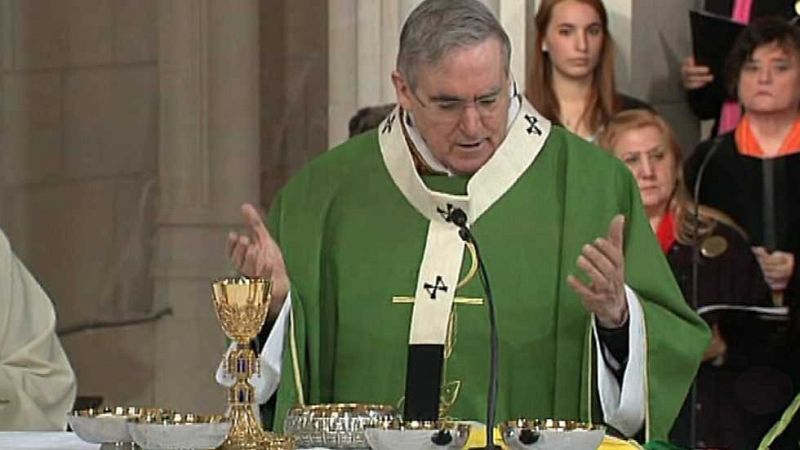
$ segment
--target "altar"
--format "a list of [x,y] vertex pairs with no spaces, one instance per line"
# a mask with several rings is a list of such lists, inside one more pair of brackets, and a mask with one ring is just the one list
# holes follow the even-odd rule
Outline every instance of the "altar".
[[0,432],[0,449],[28,450],[96,450],[100,449],[101,445],[88,443],[82,440],[72,432]]

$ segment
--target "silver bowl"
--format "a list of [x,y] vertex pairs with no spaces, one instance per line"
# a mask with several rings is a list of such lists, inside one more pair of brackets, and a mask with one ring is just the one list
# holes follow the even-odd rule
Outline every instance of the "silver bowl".
[[216,449],[225,441],[232,424],[225,416],[203,416],[192,414],[171,413],[169,414],[144,416],[132,419],[127,422],[129,432],[136,444],[146,450],[181,450],[185,449],[200,450]]
[[471,426],[465,423],[439,421],[435,422],[421,422],[415,421],[403,422],[397,420],[383,424],[365,430],[366,439],[371,448],[375,450],[397,450],[418,449],[423,450],[462,449],[468,440]]
[[547,419],[543,420],[536,419],[532,420],[518,419],[518,420],[506,422],[500,425],[504,442],[511,448],[517,450],[531,449],[542,450],[596,450],[600,445],[604,437],[605,430],[603,426],[573,421]]
[[93,408],[73,411],[67,415],[67,422],[78,437],[89,443],[103,444],[103,448],[112,447],[120,450],[134,448],[133,439],[128,431],[126,423],[128,419],[139,417],[146,413],[163,412],[163,410],[151,408],[150,409],[127,406],[115,406],[111,407]]
[[284,422],[284,433],[295,438],[297,448],[305,448],[322,447],[334,449],[365,449],[370,448],[364,436],[365,428],[394,420],[398,417],[394,407],[385,405],[355,404],[325,404],[300,406],[290,409]]

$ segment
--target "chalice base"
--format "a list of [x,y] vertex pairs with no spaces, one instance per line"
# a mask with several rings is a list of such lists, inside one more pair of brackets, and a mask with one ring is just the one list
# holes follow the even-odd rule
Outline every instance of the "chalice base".
[[264,431],[253,413],[252,405],[245,404],[241,405],[231,405],[228,416],[233,423],[229,432],[228,437],[222,446],[222,450],[262,450],[266,448],[265,443],[271,438],[270,434]]
[[295,450],[294,442],[291,438],[278,436],[272,433],[263,430],[259,422],[253,413],[251,405],[232,405],[227,416],[232,420],[233,424],[226,440],[220,448],[222,450]]

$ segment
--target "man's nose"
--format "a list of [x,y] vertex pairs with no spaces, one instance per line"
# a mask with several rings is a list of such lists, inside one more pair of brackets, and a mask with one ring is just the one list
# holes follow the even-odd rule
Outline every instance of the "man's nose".
[[477,136],[482,128],[481,116],[474,103],[469,103],[464,106],[461,112],[460,123],[461,130],[466,136],[471,137]]

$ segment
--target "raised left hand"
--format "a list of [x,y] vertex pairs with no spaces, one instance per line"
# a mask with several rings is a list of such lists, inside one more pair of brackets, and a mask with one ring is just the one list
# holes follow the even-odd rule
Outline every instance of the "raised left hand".
[[585,308],[590,312],[594,313],[600,326],[611,329],[621,327],[628,318],[628,309],[625,297],[624,276],[623,232],[625,219],[623,215],[617,215],[610,222],[607,236],[598,238],[592,243],[584,245],[581,254],[577,260],[577,264],[590,280],[589,285],[585,284],[572,274],[568,275],[567,281],[570,286],[581,298]]

